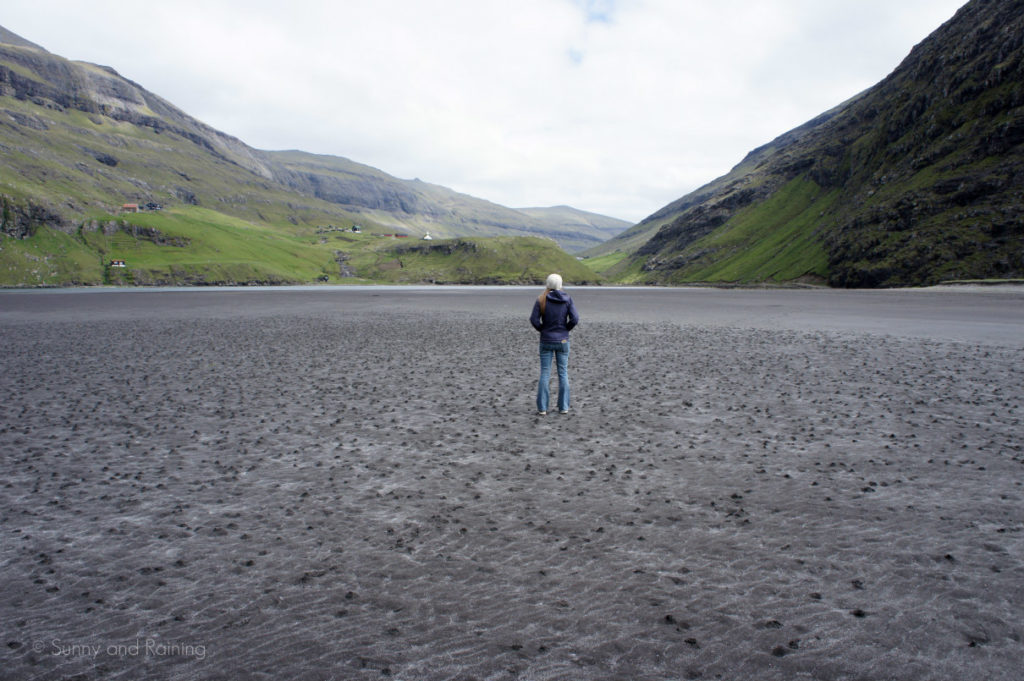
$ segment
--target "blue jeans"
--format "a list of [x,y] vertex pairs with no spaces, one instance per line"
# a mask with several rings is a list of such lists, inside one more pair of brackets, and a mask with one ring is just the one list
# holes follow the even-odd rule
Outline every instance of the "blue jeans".
[[541,342],[539,347],[540,365],[540,375],[537,393],[537,411],[547,411],[549,400],[549,387],[552,359],[556,361],[559,382],[558,399],[558,410],[563,411],[569,410],[570,394],[570,389],[568,373],[568,363],[570,344],[568,340],[564,342]]

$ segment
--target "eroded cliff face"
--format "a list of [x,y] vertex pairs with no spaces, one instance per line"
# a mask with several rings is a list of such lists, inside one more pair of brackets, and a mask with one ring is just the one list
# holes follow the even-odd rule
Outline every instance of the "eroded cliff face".
[[808,202],[817,213],[799,216],[813,228],[815,241],[827,252],[829,283],[838,286],[884,286],[930,284],[947,279],[1024,277],[1024,75],[1024,1],[975,0],[918,46],[887,79],[834,110],[752,152],[715,191],[688,206],[680,199],[681,213],[636,253],[653,280],[682,276],[696,261],[705,265],[721,255],[701,241],[730,226],[741,212],[757,210],[795,180],[812,182],[817,192]]
[[37,226],[43,224],[48,224],[67,231],[71,230],[71,223],[62,215],[51,207],[31,201],[16,202],[4,196],[0,198],[0,233],[19,239],[31,236]]
[[272,176],[259,154],[237,139],[224,134],[189,116],[166,101],[120,75],[113,68],[66,60],[39,48],[0,43],[0,95],[30,101],[46,109],[71,109],[151,129],[157,132],[169,132],[180,136],[228,161],[268,179]]

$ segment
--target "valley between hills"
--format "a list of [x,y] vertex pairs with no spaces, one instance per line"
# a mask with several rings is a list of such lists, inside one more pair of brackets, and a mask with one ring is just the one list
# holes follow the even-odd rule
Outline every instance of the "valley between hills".
[[59,57],[3,28],[0,36],[0,286],[303,284],[382,283],[536,284],[554,270],[575,284],[713,285],[803,285],[859,288],[920,286],[967,281],[1024,281],[1024,0],[972,0],[923,42],[882,82],[751,152],[729,173],[659,209],[636,225],[567,207],[509,208],[417,179],[403,180],[349,159],[297,151],[261,151],[208,126],[110,68]]

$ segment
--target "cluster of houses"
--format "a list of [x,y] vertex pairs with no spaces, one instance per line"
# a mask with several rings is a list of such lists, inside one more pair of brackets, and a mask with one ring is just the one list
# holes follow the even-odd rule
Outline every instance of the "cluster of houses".
[[145,204],[129,203],[122,204],[120,213],[137,213],[145,211],[157,211],[162,210],[163,206],[160,204],[153,202],[149,202]]
[[332,225],[325,226],[317,226],[317,234],[323,234],[333,232],[349,232],[359,234],[362,232],[361,227],[357,225],[353,225],[348,229],[343,228]]

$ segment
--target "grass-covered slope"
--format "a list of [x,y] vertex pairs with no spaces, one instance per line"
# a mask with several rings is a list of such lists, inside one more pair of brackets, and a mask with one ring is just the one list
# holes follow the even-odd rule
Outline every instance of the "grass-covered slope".
[[[328,281],[341,278],[330,250],[312,240],[203,208],[185,206],[152,213],[126,216],[105,216],[85,221],[70,234],[50,227],[41,227],[25,238],[0,237],[0,285],[58,286],[63,285],[274,284]],[[124,261],[125,267],[111,267],[112,261]]]
[[549,239],[526,237],[492,237],[488,238],[460,238],[434,241],[386,239],[361,250],[342,253],[353,267],[373,280],[394,283],[513,284],[539,284],[550,272],[559,272],[567,280],[576,285],[600,283],[601,278],[590,269],[562,251]]
[[109,285],[222,285],[330,283],[336,284],[387,283],[538,284],[552,271],[563,272],[568,280],[578,284],[599,282],[600,277],[560,249],[553,240],[529,237],[483,237],[426,241],[338,229],[321,231],[315,235],[294,234],[199,207],[184,206],[151,213],[102,217],[87,221],[70,233],[44,226],[22,239],[0,235],[0,285],[15,286]]
[[[806,180],[795,179],[764,201],[748,206],[737,212],[722,227],[695,241],[676,255],[675,267],[666,283],[723,282],[743,283],[764,282],[791,282],[824,283],[828,273],[827,253],[815,233],[815,223],[811,216],[830,207],[835,195]],[[623,280],[645,281],[644,270],[632,273],[623,272]]]

